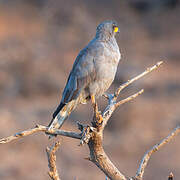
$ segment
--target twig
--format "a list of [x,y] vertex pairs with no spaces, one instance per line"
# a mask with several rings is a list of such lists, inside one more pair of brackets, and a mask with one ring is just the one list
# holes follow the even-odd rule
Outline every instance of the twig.
[[60,180],[58,172],[56,166],[56,157],[55,153],[58,149],[60,145],[60,142],[59,141],[55,143],[56,144],[51,147],[52,148],[47,147],[46,150],[48,159],[48,163],[49,171],[48,173],[52,180]]
[[135,94],[130,96],[127,98],[120,101],[115,104],[116,108],[125,103],[132,100],[143,93],[144,91],[144,89],[141,90]]
[[143,176],[144,172],[145,169],[150,158],[152,154],[153,153],[157,151],[163,146],[169,142],[177,135],[178,135],[179,132],[180,134],[180,126],[177,126],[170,134],[159,143],[154,146],[148,151],[145,153],[142,159],[139,167],[136,173],[136,174],[135,178],[139,180],[141,180]]
[[0,139],[0,144],[2,144],[7,143],[20,138],[30,135],[37,132],[45,132],[50,134],[59,135],[60,135],[73,138],[77,139],[81,139],[81,134],[80,134],[73,132],[60,130],[48,131],[48,127],[40,125],[36,125],[35,128],[33,128],[23,131],[17,133],[8,137]]
[[127,86],[131,84],[135,81],[141,78],[147,74],[158,68],[163,62],[164,61],[160,61],[156,63],[157,64],[153,66],[149,68],[148,68],[142,73],[135,77],[130,80],[129,80],[125,83],[119,86],[120,87],[116,90],[115,94],[115,97],[117,97],[123,89],[127,87]]

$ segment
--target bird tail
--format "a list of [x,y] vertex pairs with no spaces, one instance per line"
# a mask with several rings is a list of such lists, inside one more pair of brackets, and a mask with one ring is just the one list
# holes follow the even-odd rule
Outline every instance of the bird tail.
[[[75,107],[75,103],[73,103],[72,101],[67,104],[60,103],[60,104],[57,108],[55,112],[53,113],[53,117],[51,121],[48,126],[49,127],[48,130],[54,129],[58,129],[62,127],[63,124],[67,118],[71,113]],[[50,139],[51,138],[55,136],[53,135],[49,135],[48,133]]]

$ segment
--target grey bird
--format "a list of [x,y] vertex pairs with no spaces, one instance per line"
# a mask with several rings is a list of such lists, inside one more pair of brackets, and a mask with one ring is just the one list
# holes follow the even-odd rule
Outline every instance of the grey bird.
[[94,105],[95,103],[95,99],[104,94],[107,89],[109,88],[113,81],[116,73],[118,64],[121,57],[118,45],[115,38],[116,33],[119,32],[118,26],[115,21],[104,21],[97,26],[96,30],[96,34],[95,36],[84,49],[81,50],[75,61],[72,69],[70,73],[65,87],[63,92],[61,101],[57,108],[53,114],[53,117],[49,125],[49,130],[60,128],[64,122],[71,113],[76,107],[79,104],[86,104],[87,100],[91,100]]

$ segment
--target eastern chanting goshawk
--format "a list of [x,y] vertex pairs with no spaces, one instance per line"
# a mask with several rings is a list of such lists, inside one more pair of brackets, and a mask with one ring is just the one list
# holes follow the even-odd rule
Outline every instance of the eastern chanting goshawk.
[[116,73],[118,64],[121,57],[118,45],[116,41],[115,36],[119,30],[117,23],[114,21],[104,21],[97,26],[95,36],[84,49],[81,50],[77,57],[75,61],[72,69],[70,73],[65,87],[63,92],[61,101],[57,108],[53,114],[53,117],[49,125],[49,130],[60,128],[64,122],[71,113],[76,107],[79,103],[84,104],[90,99],[94,105],[95,103],[95,99],[104,94],[107,89],[109,88],[113,81]]

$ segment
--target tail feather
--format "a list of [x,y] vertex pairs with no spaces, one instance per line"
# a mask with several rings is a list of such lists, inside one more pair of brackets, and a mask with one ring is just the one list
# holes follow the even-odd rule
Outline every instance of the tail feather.
[[67,112],[66,112],[62,115],[61,116],[59,112],[56,117],[52,119],[50,124],[49,125],[49,129],[48,127],[49,131],[51,129],[57,129],[61,128],[61,127],[68,116]]
[[61,110],[65,105],[64,103],[60,103],[59,106],[58,106],[53,114],[53,120]]
[[[55,112],[53,113],[53,117],[51,121],[48,126],[49,127],[48,130],[54,129],[58,129],[61,128],[61,127],[67,118],[68,116],[72,111],[75,107],[76,106],[74,102],[70,101],[72,102],[70,102],[67,104],[60,103],[60,104],[57,108]],[[54,137],[54,135],[49,135],[49,138]]]

